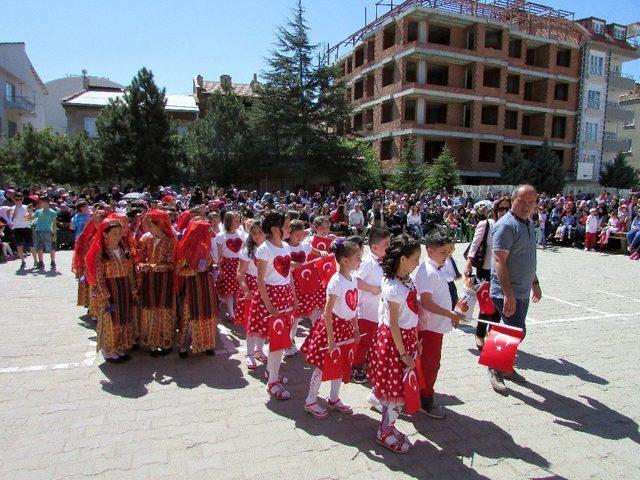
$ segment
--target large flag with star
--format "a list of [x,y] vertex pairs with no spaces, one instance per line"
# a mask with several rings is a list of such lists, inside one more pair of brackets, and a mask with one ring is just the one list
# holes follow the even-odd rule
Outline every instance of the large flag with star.
[[518,345],[521,341],[524,335],[523,329],[487,322],[492,326],[486,338],[479,360],[479,364],[492,368],[503,373],[509,374],[513,372],[513,368]]

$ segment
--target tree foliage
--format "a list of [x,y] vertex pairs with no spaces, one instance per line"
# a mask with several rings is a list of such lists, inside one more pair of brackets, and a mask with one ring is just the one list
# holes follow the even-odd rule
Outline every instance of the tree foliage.
[[613,162],[605,164],[604,169],[601,174],[600,179],[600,184],[603,186],[624,189],[632,188],[640,185],[640,171],[629,164],[624,153],[620,152],[616,156]]
[[423,165],[416,165],[416,138],[410,135],[405,141],[402,149],[400,153],[400,161],[396,168],[392,171],[389,181],[389,186],[392,190],[407,192],[413,192],[422,188],[425,182],[425,170]]
[[456,186],[460,184],[460,179],[458,165],[456,159],[451,153],[448,147],[445,145],[442,151],[429,168],[426,177],[425,186],[428,191],[435,192],[442,190],[444,188],[451,192]]
[[519,185],[528,182],[528,172],[529,164],[519,145],[517,145],[513,151],[504,154],[501,172],[501,183],[507,185]]
[[528,158],[523,155],[518,145],[513,152],[504,156],[503,161],[503,166],[501,172],[502,181],[506,184],[517,185],[525,183],[531,184],[540,192],[557,192],[562,191],[565,181],[565,176],[562,163],[555,152],[552,151],[547,140],[545,140],[542,146],[534,150],[532,155]]

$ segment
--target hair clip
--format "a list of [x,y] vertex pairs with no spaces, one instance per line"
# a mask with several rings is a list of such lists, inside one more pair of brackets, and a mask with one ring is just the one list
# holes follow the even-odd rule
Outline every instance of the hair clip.
[[344,245],[345,239],[343,237],[339,237],[339,238],[335,240],[335,243],[337,247],[342,247]]

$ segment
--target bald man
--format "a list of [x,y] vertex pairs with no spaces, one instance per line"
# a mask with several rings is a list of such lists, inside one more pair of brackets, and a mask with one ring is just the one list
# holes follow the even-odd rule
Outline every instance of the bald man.
[[[493,249],[491,268],[491,297],[502,322],[508,325],[521,328],[526,331],[525,321],[529,305],[529,297],[535,303],[541,299],[542,293],[536,274],[536,241],[535,228],[530,218],[536,209],[537,193],[532,185],[521,185],[513,191],[511,210],[495,223],[492,231]],[[501,394],[507,390],[502,373],[489,368],[489,375],[492,387]],[[525,378],[515,370],[506,378],[519,383],[526,383]]]

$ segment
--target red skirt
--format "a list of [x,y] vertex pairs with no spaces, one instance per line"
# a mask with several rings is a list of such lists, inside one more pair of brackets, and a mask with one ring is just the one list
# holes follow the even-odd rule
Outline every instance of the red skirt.
[[224,297],[236,295],[241,290],[237,280],[238,267],[239,263],[239,258],[232,258],[224,257],[221,263],[220,270],[220,274],[217,281],[217,284],[219,295]]
[[253,275],[246,273],[245,276],[245,280],[248,286],[252,293],[258,293],[257,277]]
[[[406,366],[401,359],[392,337],[389,327],[383,324],[378,327],[376,336],[368,354],[367,376],[377,398],[384,402],[402,402],[404,398],[404,386],[403,379]],[[409,329],[401,329],[401,333],[404,347],[407,353],[413,356],[417,349],[418,336],[416,327]]]
[[326,286],[320,285],[318,288],[310,292],[302,293],[296,287],[296,296],[299,305],[298,310],[298,316],[302,317],[302,316],[306,317],[315,311],[324,309],[326,300]]
[[[268,338],[268,318],[270,315],[267,310],[261,295],[258,292],[256,300],[252,302],[247,331],[247,335],[252,334],[264,338]],[[266,285],[267,294],[273,306],[280,311],[293,308],[293,295],[292,284],[287,285]]]
[[[300,350],[304,355],[307,362],[322,370],[325,355],[328,342],[326,327],[323,316],[317,320],[302,346]],[[334,339],[335,344],[352,339],[354,335],[353,326],[352,322],[339,317],[332,315]]]

